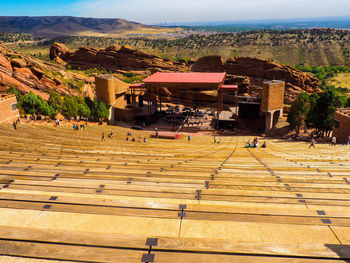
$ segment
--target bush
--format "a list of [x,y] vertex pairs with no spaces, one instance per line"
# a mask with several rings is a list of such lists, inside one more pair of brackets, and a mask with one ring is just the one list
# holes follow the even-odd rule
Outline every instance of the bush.
[[77,104],[74,98],[68,97],[70,96],[65,96],[63,101],[62,110],[62,114],[64,117],[70,121],[72,117],[76,117],[78,112],[78,109]]
[[25,95],[20,98],[19,105],[24,111],[25,114],[29,114],[33,115],[37,114],[40,107],[41,102],[36,95],[32,92],[31,92],[27,95]]
[[53,111],[52,115],[56,115],[57,113],[61,111],[63,103],[63,100],[61,96],[54,90],[52,90],[50,94],[50,96],[48,102],[49,106],[53,109]]

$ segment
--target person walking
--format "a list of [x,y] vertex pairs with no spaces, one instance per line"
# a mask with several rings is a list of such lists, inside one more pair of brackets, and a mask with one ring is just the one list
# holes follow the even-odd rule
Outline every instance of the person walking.
[[16,131],[17,129],[17,125],[15,120],[13,123],[13,126]]
[[101,139],[101,141],[105,141],[105,137],[103,132],[102,134]]
[[311,147],[315,148],[315,140],[312,136],[310,147],[309,145],[309,150]]

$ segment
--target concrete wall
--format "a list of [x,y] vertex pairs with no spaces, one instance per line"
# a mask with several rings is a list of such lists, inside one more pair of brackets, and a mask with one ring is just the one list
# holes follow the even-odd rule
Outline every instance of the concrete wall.
[[347,140],[348,136],[350,136],[350,108],[347,110],[343,109],[341,110],[337,110],[335,113],[334,119],[339,122],[339,128],[336,128],[336,126],[333,130],[333,135],[337,138],[337,142],[341,143],[345,143]]
[[283,109],[284,95],[285,87],[285,83],[282,81],[273,80],[271,81],[266,81],[263,83],[263,87],[261,95],[261,111],[264,112],[268,112],[276,110]]
[[19,113],[18,109],[17,109],[13,111],[12,106],[12,105],[17,103],[17,100],[15,96],[14,95],[10,97],[0,97],[0,123],[8,123],[18,119],[19,117]]

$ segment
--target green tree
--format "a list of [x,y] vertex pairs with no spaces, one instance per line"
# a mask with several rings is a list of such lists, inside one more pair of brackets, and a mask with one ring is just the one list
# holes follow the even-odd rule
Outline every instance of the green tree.
[[54,112],[53,108],[45,101],[40,97],[38,98],[40,102],[38,110],[37,109],[38,114],[45,116],[45,121],[47,117],[48,116],[53,116],[53,112]]
[[76,117],[78,112],[78,109],[77,104],[74,98],[68,97],[70,96],[65,96],[63,101],[62,110],[62,112],[61,110],[63,116],[70,121],[72,117]]
[[341,101],[339,97],[334,90],[335,89],[327,89],[325,92],[321,93],[321,94],[317,100],[314,110],[315,112],[314,127],[318,129],[322,134],[323,137],[326,132],[326,135],[329,135],[330,131],[332,130],[335,123],[334,118],[334,114],[337,108],[341,106]]
[[315,122],[316,114],[317,116],[316,108],[316,104],[319,97],[317,93],[314,93],[310,95],[309,96],[310,110],[309,110],[306,121],[306,124],[308,128],[314,127],[313,123]]
[[304,125],[310,110],[310,102],[308,93],[304,92],[300,93],[296,100],[292,103],[290,111],[288,114],[288,116],[287,120],[298,133],[299,133],[301,126]]
[[61,111],[63,103],[63,99],[62,98],[59,94],[59,93],[54,90],[53,89],[50,93],[50,96],[48,102],[49,106],[51,107],[53,111],[52,110],[52,115],[56,115],[57,113]]
[[86,103],[84,98],[79,96],[74,97],[74,98],[77,104],[78,110],[78,115],[80,118],[81,120],[81,117],[89,118],[91,114],[91,110],[90,109]]
[[41,102],[36,95],[32,92],[31,92],[27,95],[25,95],[20,98],[19,105],[24,111],[27,115],[28,114],[34,115],[38,113],[38,110],[40,107]]
[[99,121],[104,120],[108,120],[109,116],[109,110],[107,108],[105,103],[96,99],[95,99],[94,103],[96,108],[96,116],[95,116]]
[[81,117],[89,118],[91,114],[91,112],[89,108],[86,104],[79,104],[77,105],[78,109],[78,115],[81,119]]

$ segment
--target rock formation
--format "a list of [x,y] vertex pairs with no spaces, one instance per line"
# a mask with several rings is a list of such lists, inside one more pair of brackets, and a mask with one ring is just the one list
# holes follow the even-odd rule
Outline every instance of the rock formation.
[[[298,70],[296,70],[288,66],[283,66],[264,60],[246,57],[232,58],[226,61],[226,63],[221,64],[218,57],[209,56],[199,59],[192,67],[192,71],[207,72],[219,72],[222,68],[228,73],[227,84],[237,84],[243,92],[247,85],[256,86],[262,86],[262,82],[265,80],[274,80],[272,79],[284,80],[286,84],[285,100],[287,104],[293,101],[300,92],[305,91],[311,93],[318,92],[318,80],[314,77]],[[231,77],[229,75],[240,76],[244,76],[249,78],[249,82],[247,79],[243,82],[239,78]],[[209,65],[211,61],[211,68]]]
[[200,58],[192,65],[191,70],[191,71],[198,72],[223,72],[225,71],[225,67],[223,59],[219,56],[207,56],[205,57]]
[[0,45],[0,93],[3,93],[12,86],[16,87],[22,94],[28,94],[31,90],[34,94],[39,95],[44,99],[48,100],[50,91],[54,89],[62,95],[70,94],[79,95],[77,91],[71,89],[63,84],[62,80],[55,76],[62,76],[63,79],[75,79],[72,73],[65,72],[63,67],[59,66],[28,56],[23,55],[9,50],[5,47]]
[[271,80],[275,79],[284,80],[286,83],[285,102],[289,103],[294,100],[299,93],[303,91],[311,93],[318,92],[318,80],[312,76],[287,66],[283,66],[264,60],[249,57],[231,58],[225,62],[220,56],[209,56],[198,59],[196,62],[192,61],[186,62],[182,60],[176,62],[169,59],[165,59],[136,50],[128,46],[119,46],[115,45],[102,49],[97,49],[85,47],[80,48],[75,52],[71,52],[64,44],[55,43],[50,50],[50,58],[65,65],[67,64],[74,68],[79,68],[84,69],[101,67],[111,71],[118,72],[132,71],[140,74],[147,75],[159,71],[181,71],[208,72],[222,72],[226,71],[227,75],[226,84],[235,84],[239,86],[239,93],[242,94],[249,92],[249,87],[261,87],[264,80]]
[[127,46],[122,46],[122,47],[115,45],[102,49],[97,49],[86,47],[81,47],[74,53],[62,44],[56,43],[50,48],[50,56],[51,60],[62,61],[69,64],[73,68],[87,69],[90,68],[99,68],[101,67],[107,70],[114,71],[130,71],[146,73],[151,69],[165,71],[184,71],[188,69],[185,62],[177,62],[167,59],[163,59],[154,55],[150,55]]

